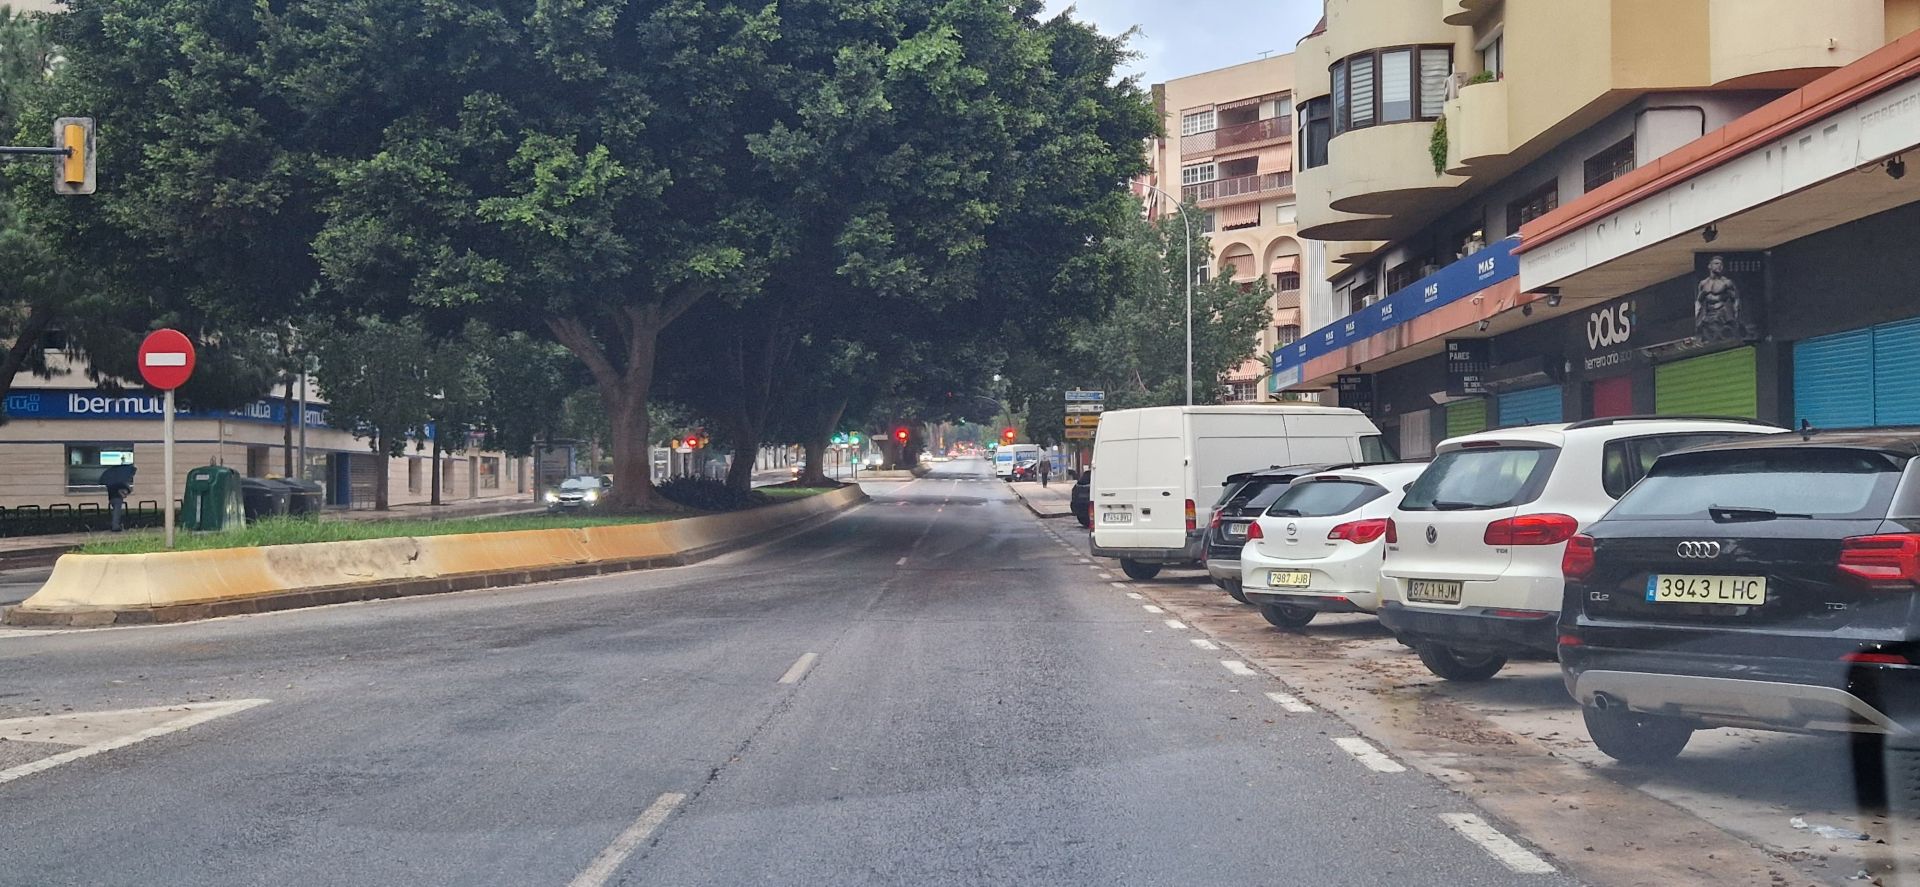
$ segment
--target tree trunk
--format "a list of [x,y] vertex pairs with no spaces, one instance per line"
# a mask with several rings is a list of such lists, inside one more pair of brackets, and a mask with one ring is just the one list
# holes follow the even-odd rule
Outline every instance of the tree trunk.
[[[6,397],[10,392],[17,374],[23,370],[34,351],[42,346],[42,337],[54,320],[54,311],[44,306],[36,305],[31,308],[14,341],[9,347],[0,366],[0,404],[4,404]],[[4,412],[0,412],[0,422],[5,422]]]
[[758,456],[760,445],[760,436],[757,429],[737,431],[734,436],[733,458],[726,481],[730,489],[744,492],[752,489],[752,480],[758,466]]
[[442,503],[442,453],[437,426],[431,445],[431,461],[432,469],[430,501],[430,505],[439,507]]
[[283,425],[283,456],[284,468],[283,477],[296,478],[294,467],[295,462],[294,439],[295,422],[300,409],[298,402],[295,398],[295,379],[290,375],[285,383],[283,403],[285,418]]
[[804,468],[798,483],[802,486],[813,487],[839,486],[837,482],[825,476],[825,458],[833,430],[839,423],[848,403],[843,399],[832,409],[822,415],[821,420],[803,443],[806,455]]
[[373,455],[378,460],[378,469],[376,473],[375,502],[375,510],[381,512],[390,511],[390,465],[385,436],[377,433],[374,438]]

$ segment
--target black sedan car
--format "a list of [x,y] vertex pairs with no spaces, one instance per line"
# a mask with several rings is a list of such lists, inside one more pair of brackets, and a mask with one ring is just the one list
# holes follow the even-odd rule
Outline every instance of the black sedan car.
[[1205,537],[1207,570],[1214,583],[1241,603],[1249,603],[1242,593],[1240,555],[1247,541],[1248,526],[1279,498],[1296,478],[1346,466],[1326,464],[1282,467],[1230,475],[1225,482],[1220,500],[1215,503]]
[[[1726,726],[1851,734],[1855,739],[1856,778],[1867,788],[1884,775],[1920,785],[1920,543],[1920,432],[1772,436],[1669,453],[1604,517],[1570,543],[1562,566],[1568,580],[1559,647],[1564,677],[1600,750],[1622,762],[1653,763],[1676,757],[1697,729]],[[1919,800],[1911,785],[1894,784],[1888,801],[1908,810]]]

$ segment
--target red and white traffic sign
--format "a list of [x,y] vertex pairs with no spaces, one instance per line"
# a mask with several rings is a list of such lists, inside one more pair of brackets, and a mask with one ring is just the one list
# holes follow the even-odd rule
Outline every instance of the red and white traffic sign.
[[190,378],[196,362],[195,349],[188,338],[177,330],[161,329],[150,334],[143,342],[138,353],[138,368],[144,380],[155,389],[169,391],[179,388]]

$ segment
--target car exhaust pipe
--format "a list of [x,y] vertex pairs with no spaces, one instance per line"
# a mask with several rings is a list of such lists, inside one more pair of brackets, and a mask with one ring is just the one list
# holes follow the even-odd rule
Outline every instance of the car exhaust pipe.
[[1615,699],[1606,693],[1596,693],[1593,699],[1593,706],[1596,710],[1605,711],[1618,707],[1625,708],[1620,701]]

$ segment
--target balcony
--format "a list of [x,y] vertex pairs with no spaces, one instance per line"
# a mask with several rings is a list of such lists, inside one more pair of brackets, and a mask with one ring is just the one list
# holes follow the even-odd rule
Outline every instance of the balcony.
[[1470,26],[1476,24],[1490,12],[1496,4],[1497,0],[1442,0],[1441,5],[1442,18],[1447,24],[1457,26]]
[[1249,197],[1257,197],[1291,192],[1293,185],[1293,176],[1291,172],[1249,175],[1186,186],[1182,190],[1182,200],[1200,203],[1203,208],[1239,201]]
[[1259,143],[1291,139],[1293,118],[1289,116],[1262,119],[1240,124],[1223,126],[1215,130],[1182,137],[1181,152],[1183,161],[1190,161],[1199,156],[1212,154]]
[[1508,86],[1504,79],[1465,85],[1446,107],[1448,147],[1447,172],[1456,175],[1468,175],[1475,164],[1506,155],[1513,149],[1509,139]]

